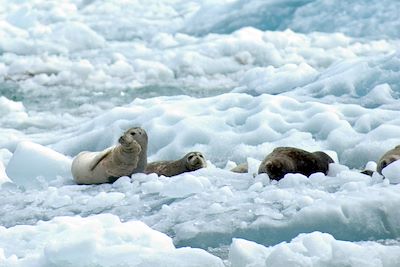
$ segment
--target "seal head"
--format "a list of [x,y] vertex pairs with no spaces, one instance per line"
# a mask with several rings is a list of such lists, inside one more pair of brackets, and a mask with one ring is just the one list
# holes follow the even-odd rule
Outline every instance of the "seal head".
[[190,152],[184,156],[185,161],[185,165],[187,169],[187,170],[192,171],[197,170],[201,168],[205,168],[207,165],[206,161],[203,154],[200,152]]

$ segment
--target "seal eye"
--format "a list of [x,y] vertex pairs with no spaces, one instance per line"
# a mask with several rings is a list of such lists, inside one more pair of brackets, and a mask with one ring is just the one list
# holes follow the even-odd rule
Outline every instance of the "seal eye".
[[134,132],[129,133],[133,136],[137,133]]
[[190,155],[189,157],[188,155],[188,159],[189,161],[194,158],[194,155]]

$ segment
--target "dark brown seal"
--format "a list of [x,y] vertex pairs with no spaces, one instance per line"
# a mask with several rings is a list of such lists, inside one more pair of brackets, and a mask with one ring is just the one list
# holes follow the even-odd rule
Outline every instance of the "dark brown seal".
[[320,172],[327,174],[329,168],[329,164],[334,162],[330,156],[325,153],[321,151],[313,152],[313,153],[300,149],[292,147],[278,147],[273,150],[261,163],[259,168],[258,173],[267,173],[270,179],[279,180],[283,178],[285,174],[290,173],[299,173],[309,177],[312,173]]
[[387,166],[397,160],[400,159],[400,145],[399,145],[394,148],[388,151],[378,160],[377,167],[377,172],[381,174],[382,174],[382,170]]
[[169,177],[177,175],[186,172],[194,171],[198,169],[203,168],[207,166],[205,158],[203,154],[199,152],[189,152],[182,158],[178,160],[172,161],[161,161],[149,163],[145,169],[145,173],[149,174],[150,173],[155,173],[159,176],[163,175]]

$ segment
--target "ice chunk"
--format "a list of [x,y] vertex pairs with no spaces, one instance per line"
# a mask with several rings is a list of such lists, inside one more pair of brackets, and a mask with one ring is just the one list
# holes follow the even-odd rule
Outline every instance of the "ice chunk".
[[104,47],[106,42],[102,36],[98,34],[94,31],[88,26],[80,22],[74,21],[76,22],[63,22],[58,24],[54,24],[52,31],[52,39],[61,44],[65,46],[69,51],[74,52],[84,50],[100,48]]
[[396,184],[400,183],[400,160],[397,160],[390,164],[382,170],[382,172],[383,176],[389,180],[391,184]]
[[[245,86],[250,92],[254,92],[257,94],[267,93],[272,94],[276,94],[289,91],[293,89],[310,83],[317,76],[317,71],[310,66],[304,63],[300,64],[301,65],[288,64],[276,69],[271,66],[264,68],[254,68],[246,72],[240,83],[241,86]],[[238,89],[237,91],[242,91],[244,90]]]
[[365,167],[366,170],[376,171],[377,167],[377,163],[373,161],[368,161]]
[[182,198],[195,193],[199,193],[203,191],[203,190],[211,185],[209,180],[205,177],[200,176],[196,176],[189,174],[183,174],[170,178],[161,190],[160,194],[164,196],[175,198]]
[[153,230],[140,221],[131,221],[122,223],[116,215],[104,214],[84,218],[78,217],[59,217],[47,222],[41,222],[32,226],[19,226],[8,228],[0,227],[0,262],[5,266],[11,267],[24,266],[87,266],[92,265],[104,267],[123,266],[127,265],[132,266],[150,267],[155,266],[185,267],[198,266],[223,267],[222,260],[200,249],[184,248],[176,249],[171,238],[164,234]]
[[57,176],[68,177],[72,177],[70,171],[71,159],[51,149],[32,142],[26,141],[19,143],[8,164],[6,170],[6,172],[12,181],[18,185],[26,187],[34,187],[40,185],[41,181],[47,183],[57,178]]
[[329,265],[336,266],[390,266],[395,267],[400,261],[400,245],[387,246],[374,242],[363,242],[355,243],[337,240],[328,234],[319,232],[313,232],[308,234],[301,234],[295,238],[289,243],[284,242],[274,246],[266,247],[260,245],[253,242],[241,239],[234,239],[231,245],[229,253],[229,259],[232,267],[239,267],[252,266],[256,267],[271,266],[304,266],[321,267]]
[[384,104],[388,104],[393,103],[394,99],[392,95],[393,91],[390,85],[386,83],[384,84],[380,84],[371,89],[372,90],[362,98],[361,97],[361,101],[365,101],[366,105],[374,107],[379,106]]
[[5,171],[5,168],[2,162],[0,160],[0,185],[6,182],[11,182],[11,181],[8,177]]
[[231,263],[231,267],[259,266],[264,266],[265,259],[269,256],[270,252],[267,248],[261,245],[254,242],[241,239],[234,238],[230,247],[229,254],[229,262]]

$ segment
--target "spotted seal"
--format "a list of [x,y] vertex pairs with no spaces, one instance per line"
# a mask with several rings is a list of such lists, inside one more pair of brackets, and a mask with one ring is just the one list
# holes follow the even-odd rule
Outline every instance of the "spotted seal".
[[184,156],[180,159],[172,161],[159,161],[150,163],[146,166],[145,173],[149,174],[150,173],[155,173],[160,176],[163,175],[169,177],[177,175],[183,173],[197,170],[201,168],[205,168],[207,165],[205,158],[203,154],[199,152],[189,152]]

